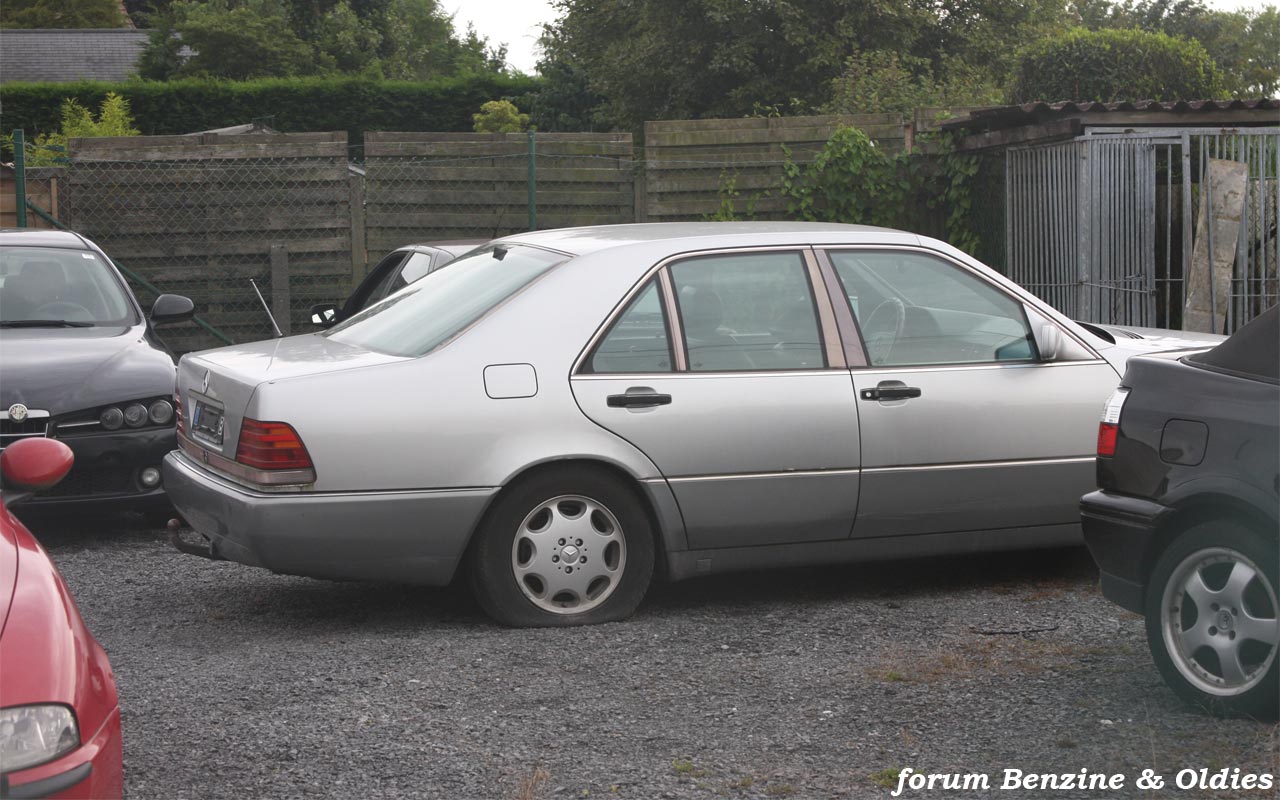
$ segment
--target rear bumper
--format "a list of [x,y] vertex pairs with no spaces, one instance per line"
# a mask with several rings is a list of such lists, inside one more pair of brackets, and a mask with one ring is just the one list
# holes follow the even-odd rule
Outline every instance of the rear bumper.
[[217,476],[176,450],[164,459],[164,480],[170,500],[192,528],[210,540],[210,556],[283,573],[333,579],[380,580],[439,586],[450,582],[476,524],[497,491],[497,487],[350,493],[260,493]]
[[1168,507],[1142,499],[1095,490],[1081,499],[1082,528],[1085,541],[1100,570],[1102,592],[1106,598],[1131,611],[1143,614],[1147,577],[1145,560],[1149,545],[1165,516],[1172,511]]

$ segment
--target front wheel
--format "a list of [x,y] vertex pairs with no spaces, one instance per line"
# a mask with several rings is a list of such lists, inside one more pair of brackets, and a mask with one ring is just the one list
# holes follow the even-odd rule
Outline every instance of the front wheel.
[[651,527],[639,499],[629,487],[598,471],[575,466],[541,474],[515,484],[497,500],[478,532],[470,564],[471,587],[479,603],[490,616],[505,624],[521,627],[578,625],[620,620],[632,614],[647,590],[653,570],[654,542]]
[[1197,524],[1178,537],[1157,562],[1149,584],[1146,605],[1146,631],[1150,650],[1166,682],[1183,698],[1214,713],[1276,719],[1280,697],[1280,667],[1276,653],[1280,648],[1280,604],[1277,599],[1277,548],[1243,526],[1227,520]]

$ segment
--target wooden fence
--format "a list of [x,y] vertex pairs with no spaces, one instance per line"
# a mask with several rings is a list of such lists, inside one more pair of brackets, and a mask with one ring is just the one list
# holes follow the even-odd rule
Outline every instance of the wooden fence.
[[[72,163],[61,182],[61,220],[94,240],[117,262],[164,291],[188,295],[208,322],[238,342],[270,336],[270,325],[249,281],[254,277],[266,297],[274,298],[281,327],[304,329],[308,309],[313,302],[340,299],[350,288],[353,273],[363,274],[363,253],[353,257],[352,192],[345,133],[137,137],[71,140]],[[169,336],[178,350],[215,344],[200,329],[183,327]],[[139,291],[144,304],[155,293]]]
[[539,228],[630,222],[636,218],[631,134],[536,134],[531,145],[527,134],[427,133],[370,132],[365,136],[365,225],[370,262],[391,249],[412,241],[459,239],[489,239],[529,229],[532,218]]

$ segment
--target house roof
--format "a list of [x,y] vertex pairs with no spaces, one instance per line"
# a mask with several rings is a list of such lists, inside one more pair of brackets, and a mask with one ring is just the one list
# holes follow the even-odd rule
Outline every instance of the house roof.
[[123,81],[136,73],[139,58],[148,41],[148,31],[121,28],[117,29],[7,29],[0,31],[0,82],[71,82],[80,80]]
[[942,122],[940,128],[961,132],[964,136],[959,149],[974,150],[1079,136],[1088,127],[1123,127],[1236,128],[1280,125],[1280,98],[1242,100],[1157,102],[1149,101],[1103,103],[1097,102],[1041,102],[970,110],[967,116]]

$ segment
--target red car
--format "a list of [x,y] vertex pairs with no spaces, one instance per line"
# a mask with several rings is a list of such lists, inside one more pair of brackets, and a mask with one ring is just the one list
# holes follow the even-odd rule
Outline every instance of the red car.
[[0,495],[0,798],[120,798],[123,786],[121,718],[114,676],[106,654],[85,625],[63,581],[44,549],[7,507],[26,498],[28,490],[46,488],[64,477],[74,460],[68,446],[54,439],[34,438],[17,441],[0,453],[0,470],[4,488]]

